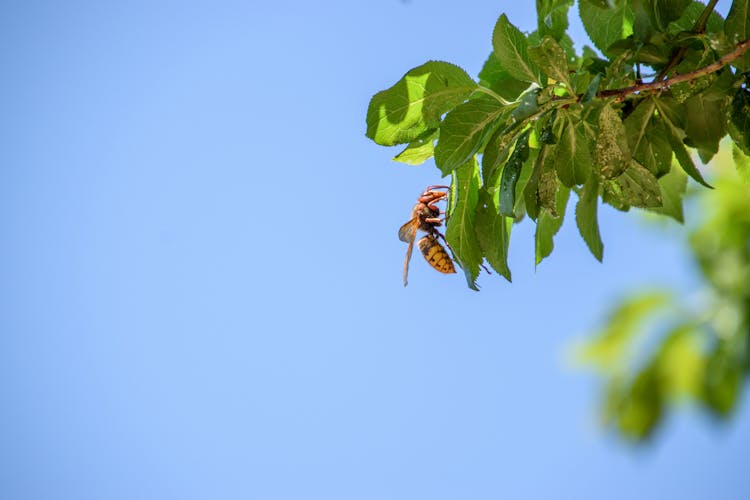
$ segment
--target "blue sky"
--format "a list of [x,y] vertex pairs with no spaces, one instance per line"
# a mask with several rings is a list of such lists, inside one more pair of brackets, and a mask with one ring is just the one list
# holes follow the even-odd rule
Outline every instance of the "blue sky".
[[417,256],[412,263],[409,288],[401,286],[404,245],[395,235],[424,186],[441,181],[434,166],[410,167],[389,161],[396,151],[378,147],[364,137],[366,105],[372,94],[391,85],[407,70],[432,58],[455,62],[475,76],[489,52],[492,27],[502,10],[523,30],[534,29],[533,2],[382,0],[375,2],[40,2],[4,2],[0,10],[0,61],[3,69],[0,132],[0,221],[3,237],[0,266],[0,395],[0,497],[11,499],[309,499],[684,498],[743,498],[750,428],[746,404],[729,426],[718,426],[695,410],[674,415],[654,445],[636,451],[600,431],[595,422],[596,381],[565,364],[565,347],[598,324],[611,301],[636,287],[665,282],[690,294],[696,278],[679,246],[630,216],[603,209],[604,265],[591,258],[570,220],[564,225],[551,258],[534,270],[532,225],[516,227],[511,252],[514,283],[483,275],[480,294],[467,290],[462,277],[438,275]]

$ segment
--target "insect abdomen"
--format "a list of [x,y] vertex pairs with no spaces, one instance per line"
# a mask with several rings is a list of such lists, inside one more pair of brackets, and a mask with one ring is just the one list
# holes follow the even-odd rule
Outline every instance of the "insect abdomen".
[[419,248],[427,262],[436,270],[442,273],[455,273],[455,269],[452,261],[448,253],[442,245],[437,240],[434,236],[429,235],[422,238],[418,241]]

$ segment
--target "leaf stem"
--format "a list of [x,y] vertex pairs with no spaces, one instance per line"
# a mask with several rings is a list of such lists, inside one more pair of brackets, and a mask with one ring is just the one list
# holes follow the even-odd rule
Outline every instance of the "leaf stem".
[[483,93],[492,97],[499,101],[502,104],[506,106],[513,104],[513,101],[509,101],[505,99],[490,89],[482,86],[478,84],[476,91]]
[[662,90],[667,87],[680,83],[693,80],[717,71],[721,69],[729,63],[741,57],[750,47],[750,38],[737,45],[733,51],[725,55],[715,62],[691,72],[678,75],[672,78],[665,80],[657,80],[644,84],[639,84],[619,89],[604,90],[597,93],[595,97],[603,98],[616,96],[616,101],[621,102],[626,99],[628,95],[639,93],[657,91]]

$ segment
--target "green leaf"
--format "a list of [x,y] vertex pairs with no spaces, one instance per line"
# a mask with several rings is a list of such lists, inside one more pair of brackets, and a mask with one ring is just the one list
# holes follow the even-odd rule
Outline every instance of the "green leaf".
[[511,282],[511,272],[507,262],[509,242],[513,219],[498,214],[497,190],[492,187],[493,194],[484,188],[480,188],[479,193],[475,225],[478,239],[482,251],[487,261],[494,270]]
[[467,99],[478,85],[459,67],[446,62],[430,61],[409,71],[393,86],[376,94],[370,101],[366,118],[367,126],[366,136],[378,144],[388,146],[410,142],[418,138],[430,130],[435,129],[439,126],[442,115]]
[[528,141],[531,129],[527,129],[519,137],[516,141],[514,150],[507,162],[503,170],[500,185],[500,213],[506,216],[513,217],[514,213],[515,197],[515,190],[522,166],[528,158],[529,154]]
[[492,37],[494,53],[503,68],[515,78],[522,81],[539,83],[541,82],[539,69],[536,66],[530,59],[528,53],[528,42],[525,36],[513,25],[508,20],[506,15],[502,13],[495,26]]
[[648,208],[662,207],[663,203],[661,195],[661,189],[657,179],[648,169],[633,161],[629,167],[618,177],[611,182],[612,186],[623,202],[627,205]]
[[744,153],[738,148],[736,144],[732,144],[732,153],[733,159],[735,163],[736,169],[740,177],[746,184],[750,184],[750,157]]
[[680,223],[684,223],[683,206],[683,197],[685,193],[687,185],[687,175],[681,170],[673,167],[667,174],[659,178],[658,182],[660,187],[663,204],[661,207],[650,207],[649,210],[664,215],[670,216]]
[[634,296],[620,303],[617,308],[610,312],[604,326],[595,336],[592,340],[587,341],[577,348],[577,359],[579,363],[590,366],[605,373],[617,373],[627,369],[634,353],[635,341],[643,330],[642,326],[648,317],[666,305],[670,299],[669,295],[661,292],[649,292]]
[[750,90],[741,88],[735,93],[731,104],[730,119],[731,121],[730,132],[734,141],[742,150],[746,154],[750,155]]
[[568,9],[573,5],[573,0],[536,0],[538,22],[537,27],[539,35],[543,37],[548,35],[554,38],[555,40],[560,41],[566,33],[568,26]]
[[552,111],[546,112],[536,121],[536,132],[539,144],[551,145],[557,143],[557,137],[556,137],[553,129],[557,118],[558,108],[553,108]]
[[579,123],[575,124],[574,119],[569,112],[563,112],[559,121],[562,125],[562,129],[559,133],[559,139],[554,151],[553,159],[554,167],[561,182],[568,187],[585,183],[591,172],[592,161],[584,128]]
[[688,396],[701,396],[704,371],[703,353],[698,330],[692,323],[685,323],[674,328],[667,335],[653,363],[653,367],[658,371],[664,384],[664,389],[672,399]]
[[708,99],[702,94],[698,94],[684,101],[685,115],[686,119],[685,126],[686,137],[684,142],[690,146],[699,149],[704,163],[708,161],[718,152],[719,142],[726,134],[726,103],[725,99]]
[[598,123],[599,131],[596,144],[596,151],[597,163],[600,169],[601,174],[606,178],[614,178],[620,175],[628,166],[631,160],[631,153],[628,143],[625,128],[619,116],[618,112],[613,109],[611,105],[607,105],[602,108],[598,118]]
[[685,136],[684,125],[684,111],[682,107],[672,99],[662,97],[653,100],[660,115],[663,119],[668,140],[680,165],[687,174],[702,185],[712,188],[703,178],[686,149],[683,142]]
[[[683,32],[691,32],[697,21],[706,7],[703,2],[696,1],[692,1],[683,12],[680,18],[670,23],[668,27],[668,33],[674,35]],[[724,22],[721,16],[713,10],[708,19],[706,30],[709,33],[716,33],[722,31]]]
[[540,154],[538,154],[523,191],[524,204],[526,212],[531,219],[537,220],[539,211],[538,194],[539,184],[541,173],[546,161],[547,152],[549,148],[541,148]]
[[434,155],[434,141],[437,136],[437,130],[424,138],[418,139],[409,143],[407,147],[400,153],[393,158],[393,160],[399,162],[411,165],[419,165],[423,163]]
[[662,417],[665,402],[663,398],[663,380],[657,370],[650,367],[638,373],[633,381],[623,392],[616,407],[616,424],[621,434],[627,438],[636,441],[641,441],[650,437]]
[[731,348],[727,346],[726,341],[720,343],[716,349],[708,358],[706,365],[706,376],[704,377],[703,398],[707,405],[717,414],[721,416],[728,416],[736,406],[742,383],[742,370],[737,358]]
[[724,24],[724,30],[731,43],[738,43],[750,38],[750,0],[733,0],[729,13]]
[[541,160],[541,169],[538,180],[536,199],[538,210],[545,209],[551,213],[556,218],[558,214],[556,209],[557,203],[557,196],[560,184],[554,169],[554,166],[547,153],[548,149],[544,148]]
[[493,52],[490,54],[479,74],[480,81],[480,85],[490,89],[508,101],[515,101],[529,86],[528,82],[518,80],[512,77],[510,73],[503,68]]
[[628,1],[622,0],[613,1],[614,6],[602,8],[601,2],[590,0],[579,0],[579,13],[587,33],[592,41],[602,53],[609,55],[608,48],[616,41],[626,38],[633,33],[633,22],[634,16]]
[[482,259],[482,254],[475,227],[476,208],[478,199],[479,181],[478,165],[475,158],[454,171],[452,194],[455,200],[451,200],[453,207],[451,211],[446,230],[446,239],[465,274],[469,287],[477,291],[476,281]]
[[670,23],[680,18],[685,10],[691,2],[691,0],[642,0],[642,4],[646,11],[654,28],[659,31],[665,31]]
[[577,225],[580,233],[584,241],[595,258],[601,262],[603,258],[603,244],[601,240],[598,223],[597,209],[599,192],[599,184],[597,176],[591,175],[579,197],[575,212]]
[[653,100],[649,99],[640,102],[635,109],[624,121],[625,128],[629,147],[634,159],[658,177],[666,173],[670,170],[672,158],[672,149],[667,138],[662,122],[654,118],[655,105]]
[[566,54],[553,38],[546,36],[538,47],[533,47],[529,49],[529,54],[531,58],[539,67],[543,68],[544,73],[556,81],[564,84],[570,93],[573,93],[569,78],[568,64]]
[[440,136],[435,151],[435,161],[444,176],[469,161],[489,137],[501,123],[500,118],[505,108],[495,99],[488,96],[481,96],[457,106],[454,110],[447,114],[440,127]]
[[595,98],[598,91],[601,80],[602,73],[597,73],[591,81],[586,90],[581,100],[581,104],[585,104],[591,101]]
[[570,189],[562,186],[557,191],[556,201],[557,199],[556,208],[557,217],[546,210],[542,210],[538,217],[535,238],[535,251],[536,255],[535,262],[537,266],[543,259],[550,255],[554,247],[553,239],[562,225],[566,208],[570,193]]

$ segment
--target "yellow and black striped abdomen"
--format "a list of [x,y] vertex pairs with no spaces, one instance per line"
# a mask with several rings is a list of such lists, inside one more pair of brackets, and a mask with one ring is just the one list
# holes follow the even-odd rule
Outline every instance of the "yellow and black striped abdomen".
[[446,250],[440,243],[434,235],[426,235],[418,241],[418,247],[427,261],[433,268],[442,273],[454,273],[456,272],[451,258]]

